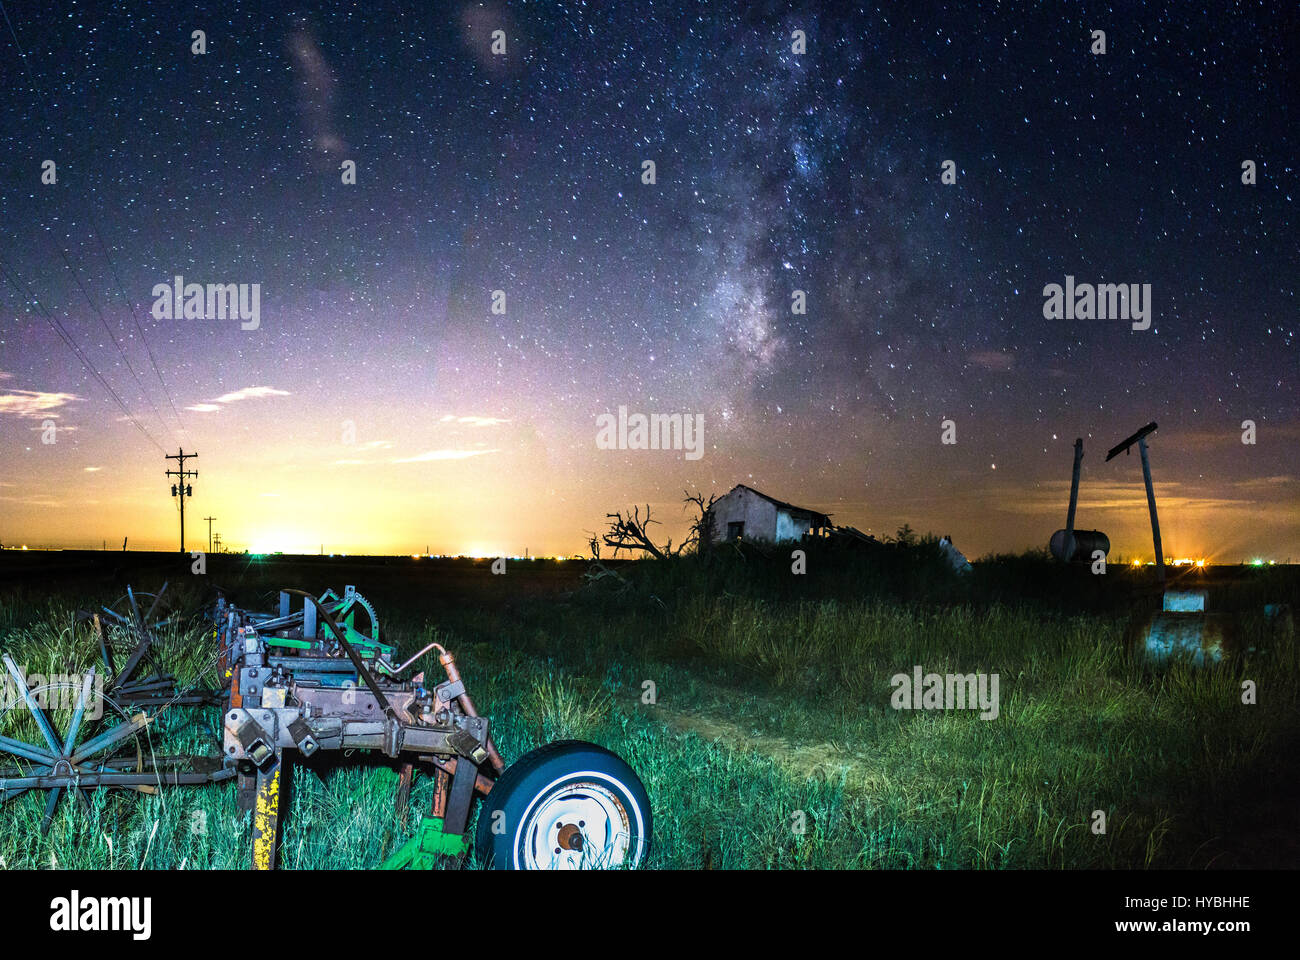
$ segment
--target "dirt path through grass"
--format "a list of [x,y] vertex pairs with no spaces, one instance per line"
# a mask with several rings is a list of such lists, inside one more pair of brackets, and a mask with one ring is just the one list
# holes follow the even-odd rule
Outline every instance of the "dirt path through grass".
[[[660,704],[639,706],[643,715],[662,724],[675,733],[692,734],[710,742],[719,743],[738,753],[757,753],[773,761],[790,773],[804,779],[839,782],[847,789],[871,796],[880,785],[881,773],[868,755],[832,741],[795,741],[788,738],[759,733],[717,713],[695,708],[680,708]],[[770,704],[772,712],[779,712],[778,704]]]

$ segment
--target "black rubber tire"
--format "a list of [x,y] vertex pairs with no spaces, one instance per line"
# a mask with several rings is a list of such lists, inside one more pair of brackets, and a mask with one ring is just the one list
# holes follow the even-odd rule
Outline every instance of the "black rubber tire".
[[[599,746],[581,741],[567,740],[550,743],[530,752],[508,767],[496,783],[480,809],[476,833],[476,855],[480,864],[489,869],[525,869],[523,849],[527,841],[536,802],[558,793],[573,783],[596,780],[616,798],[626,814],[630,839],[623,863],[612,865],[621,868],[635,868],[644,862],[649,852],[652,833],[652,816],[647,792],[634,770],[616,754]],[[505,824],[504,831],[493,832],[493,822]],[[495,814],[504,811],[504,820]]]

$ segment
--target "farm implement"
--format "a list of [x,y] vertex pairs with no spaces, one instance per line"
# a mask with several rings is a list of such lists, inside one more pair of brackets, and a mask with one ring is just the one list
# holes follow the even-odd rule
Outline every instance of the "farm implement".
[[[594,744],[567,740],[541,746],[507,767],[491,736],[489,720],[478,712],[451,652],[435,641],[398,664],[394,647],[381,641],[377,616],[371,604],[350,585],[342,594],[282,590],[276,612],[260,613],[236,607],[220,595],[212,613],[213,658],[221,690],[180,689],[159,661],[155,632],[171,618],[158,619],[165,586],[157,595],[128,593],[119,604],[80,616],[92,622],[105,674],[92,669],[71,683],[51,677],[32,683],[7,654],[3,658],[12,692],[0,709],[0,752],[18,761],[19,767],[0,769],[0,802],[9,802],[35,789],[47,792],[42,829],[48,831],[61,795],[72,794],[84,803],[89,793],[106,787],[156,793],[161,787],[235,782],[237,807],[252,814],[252,867],[264,870],[276,868],[287,772],[294,760],[358,751],[398,768],[395,806],[405,809],[417,768],[433,776],[433,804],[410,838],[382,866],[426,868],[459,862],[472,847],[467,832],[475,799],[483,799],[473,846],[480,864],[499,869],[630,868],[644,862],[651,837],[651,812],[644,785],[622,758]],[[156,756],[147,747],[151,725],[176,706],[221,708],[219,756]],[[418,659],[435,652],[445,679],[427,682],[423,672],[406,676]],[[60,684],[68,695],[62,734],[47,701]],[[126,636],[129,649],[114,651],[115,642]],[[6,734],[27,732],[32,742]]]

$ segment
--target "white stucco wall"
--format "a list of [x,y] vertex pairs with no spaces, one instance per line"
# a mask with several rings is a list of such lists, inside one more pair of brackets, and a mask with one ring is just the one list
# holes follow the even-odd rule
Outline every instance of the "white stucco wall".
[[728,524],[734,522],[744,522],[744,538],[751,539],[775,540],[777,535],[777,511],[775,505],[744,487],[732,491],[718,500],[712,508],[714,541],[727,539]]
[[810,518],[792,516],[788,511],[778,509],[775,504],[745,488],[732,490],[713,505],[713,540],[720,541],[728,538],[728,525],[733,522],[744,522],[744,538],[751,540],[784,541],[799,540],[809,531],[811,523]]
[[811,520],[807,516],[795,517],[788,512],[783,510],[777,510],[775,540],[780,541],[799,540],[810,530]]

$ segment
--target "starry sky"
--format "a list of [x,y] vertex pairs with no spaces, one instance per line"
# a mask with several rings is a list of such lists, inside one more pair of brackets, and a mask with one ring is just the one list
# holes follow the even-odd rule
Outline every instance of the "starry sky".
[[[649,503],[665,539],[684,533],[683,492],[747,485],[882,536],[903,525],[950,536],[968,556],[1041,547],[1065,519],[1074,437],[1086,442],[1078,526],[1107,531],[1117,556],[1150,558],[1151,541],[1137,456],[1103,462],[1107,448],[1154,419],[1151,453],[1166,553],[1236,562],[1256,555],[1300,560],[1296,179],[1296,10],[1273,4],[565,2],[120,3],[5,0],[0,35],[0,228],[0,542],[176,549],[178,524],[162,451],[198,450],[186,542],[202,547],[209,515],[230,547],[298,551],[572,554],[610,511]],[[1151,329],[1136,332],[1126,319],[1045,319],[1043,288],[1070,275],[1079,283],[1151,284]],[[179,274],[188,282],[260,284],[260,326],[246,331],[236,319],[155,319],[153,287]],[[704,451],[599,449],[596,417],[618,410],[703,416]]]

